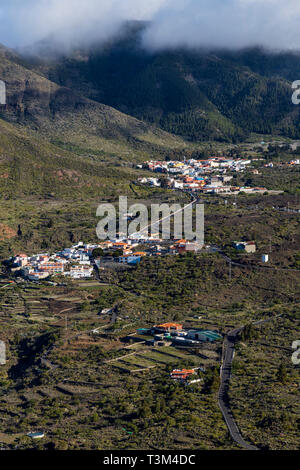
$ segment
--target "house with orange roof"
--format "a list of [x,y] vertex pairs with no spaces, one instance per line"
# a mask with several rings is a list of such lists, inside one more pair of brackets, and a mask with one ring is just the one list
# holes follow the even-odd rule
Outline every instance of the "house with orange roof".
[[41,272],[47,272],[53,275],[56,274],[60,274],[64,272],[64,267],[65,269],[64,263],[56,262],[47,262],[49,263],[44,263],[39,265],[38,267],[38,271]]
[[174,244],[175,245],[185,245],[187,242],[187,240],[183,239],[179,239],[181,240],[177,240]]
[[125,248],[127,249],[123,249],[123,255],[128,255],[133,253],[131,248]]
[[196,371],[193,369],[176,369],[171,372],[170,376],[173,380],[181,382],[186,382],[189,378],[195,374],[196,374]]
[[177,332],[182,331],[183,325],[178,323],[169,322],[163,324],[157,325],[154,327],[157,332],[165,332],[165,333],[169,332],[169,333],[173,332]]
[[178,253],[180,254],[183,252],[185,252],[187,243],[188,243],[187,240],[183,239],[176,241],[170,248],[170,252],[174,254]]
[[192,183],[194,180],[194,178],[192,177],[186,176],[183,181],[186,183]]
[[128,244],[124,242],[114,242],[113,245],[114,248],[123,248],[128,246]]
[[106,241],[99,243],[97,247],[100,249],[104,250],[105,251],[110,249],[113,245],[113,243],[112,242],[107,240],[108,241]]

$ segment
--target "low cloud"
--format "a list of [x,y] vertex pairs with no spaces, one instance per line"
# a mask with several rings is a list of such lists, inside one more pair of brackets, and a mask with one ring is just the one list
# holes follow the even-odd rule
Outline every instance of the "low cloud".
[[272,49],[300,49],[300,2],[296,0],[172,0],[172,8],[163,8],[154,15],[152,23],[144,37],[144,41],[147,46],[153,48],[172,48],[180,46],[217,48],[221,47],[237,49],[254,46],[262,46]]
[[150,49],[173,48],[180,46],[213,48],[218,47],[232,48],[236,49],[258,45],[273,49],[300,49],[300,2],[296,0],[8,0],[0,0],[0,42],[12,47],[28,46],[51,36],[59,47],[71,47],[75,45],[107,40],[118,32],[123,22],[129,20],[146,20],[151,22],[144,34],[144,45]]
[[59,45],[69,47],[75,44],[87,44],[96,41],[103,41],[116,34],[124,22],[130,20],[149,20],[168,2],[164,0],[48,0],[0,0],[0,42],[13,47],[27,46],[45,39],[50,38]]

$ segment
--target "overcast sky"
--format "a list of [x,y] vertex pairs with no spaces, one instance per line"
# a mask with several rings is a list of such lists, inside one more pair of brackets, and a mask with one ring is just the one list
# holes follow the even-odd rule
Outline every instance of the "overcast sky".
[[168,47],[186,46],[193,47],[217,47],[242,48],[247,46],[260,45],[276,49],[300,49],[300,0],[295,0],[0,0],[0,42],[11,47],[26,46],[53,35],[59,44],[69,46],[76,41],[87,43],[97,40],[104,40],[114,35],[124,20],[151,20],[151,24],[144,35],[144,43],[147,47],[156,49]]

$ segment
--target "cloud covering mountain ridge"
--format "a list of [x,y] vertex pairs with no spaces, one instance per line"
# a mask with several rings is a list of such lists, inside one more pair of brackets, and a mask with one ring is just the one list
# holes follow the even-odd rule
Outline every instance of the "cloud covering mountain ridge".
[[143,42],[146,47],[152,49],[174,48],[183,46],[193,48],[197,47],[237,49],[259,45],[272,49],[300,49],[300,3],[296,0],[127,0],[47,0],[0,0],[0,42],[11,47],[24,47],[49,37],[53,38],[58,47],[70,47],[74,45],[87,45],[91,43],[104,41],[118,33],[122,24],[127,21],[150,21],[143,35]]

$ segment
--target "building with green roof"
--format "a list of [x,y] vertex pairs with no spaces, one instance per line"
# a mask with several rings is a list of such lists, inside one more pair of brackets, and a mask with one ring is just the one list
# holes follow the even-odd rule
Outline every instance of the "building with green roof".
[[221,335],[213,331],[207,330],[189,330],[186,337],[187,339],[191,339],[197,341],[208,342],[212,342],[217,341],[222,339]]

